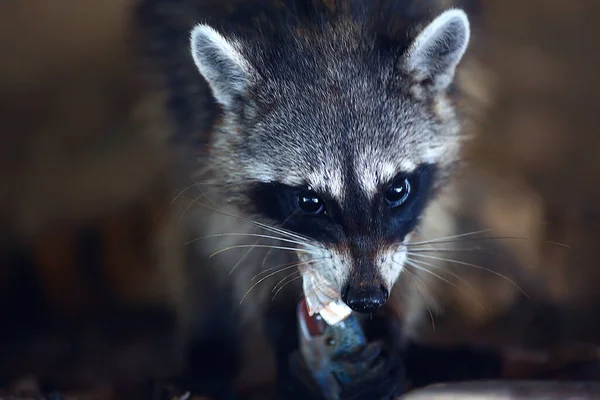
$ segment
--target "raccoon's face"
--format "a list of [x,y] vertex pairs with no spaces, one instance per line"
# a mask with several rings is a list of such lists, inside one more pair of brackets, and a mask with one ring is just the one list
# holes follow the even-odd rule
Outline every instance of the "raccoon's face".
[[408,43],[385,41],[349,24],[331,25],[314,33],[285,31],[270,42],[225,37],[206,25],[198,25],[190,35],[193,59],[225,113],[224,122],[214,141],[215,161],[223,179],[235,184],[243,194],[240,200],[256,214],[294,233],[296,241],[303,241],[297,254],[305,261],[304,272],[313,271],[327,282],[328,289],[355,311],[370,312],[384,304],[404,265],[407,249],[406,244],[435,189],[440,186],[440,176],[457,160],[460,140],[458,120],[445,92],[452,82],[455,69],[466,49],[470,34],[468,19],[463,11],[454,9],[440,15]]

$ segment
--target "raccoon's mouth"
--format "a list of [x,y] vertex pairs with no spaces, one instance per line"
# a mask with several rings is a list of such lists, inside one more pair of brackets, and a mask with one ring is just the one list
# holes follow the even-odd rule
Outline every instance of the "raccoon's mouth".
[[[309,315],[319,314],[328,325],[335,325],[344,320],[350,315],[352,311],[341,299],[341,295],[338,290],[335,290],[331,281],[314,269],[302,263],[298,268],[303,280],[303,289]],[[309,261],[305,254],[298,252],[299,261]]]

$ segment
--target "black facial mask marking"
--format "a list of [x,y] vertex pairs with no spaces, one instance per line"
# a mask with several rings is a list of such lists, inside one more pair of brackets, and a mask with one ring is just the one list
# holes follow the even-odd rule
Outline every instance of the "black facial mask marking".
[[[378,194],[370,200],[356,182],[349,182],[346,186],[345,202],[340,204],[324,193],[310,191],[305,187],[293,187],[278,183],[257,183],[252,190],[252,197],[257,211],[286,229],[311,238],[321,243],[335,245],[357,238],[361,240],[395,243],[401,240],[416,227],[419,218],[431,197],[435,178],[435,166],[431,164],[423,164],[410,174],[399,174],[387,184],[381,186]],[[391,186],[398,187],[408,193],[392,193]],[[390,204],[390,199],[403,201],[399,204]]]

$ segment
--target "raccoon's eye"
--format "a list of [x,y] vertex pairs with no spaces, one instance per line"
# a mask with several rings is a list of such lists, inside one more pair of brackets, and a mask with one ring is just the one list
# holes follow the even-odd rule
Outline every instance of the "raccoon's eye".
[[405,179],[400,179],[393,183],[387,190],[385,194],[385,200],[389,207],[397,207],[401,205],[406,201],[410,194],[411,188],[410,183],[408,179],[404,178]]
[[325,207],[324,203],[314,192],[310,191],[303,191],[299,193],[297,198],[298,206],[303,212],[310,214],[316,215],[324,213]]

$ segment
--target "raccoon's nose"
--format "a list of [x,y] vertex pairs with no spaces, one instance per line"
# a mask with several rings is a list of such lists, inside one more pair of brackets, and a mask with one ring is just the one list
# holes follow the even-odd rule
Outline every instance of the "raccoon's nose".
[[363,313],[372,313],[385,304],[389,296],[389,292],[383,285],[361,286],[356,286],[349,284],[347,284],[342,291],[342,300],[347,304],[349,308],[356,312]]

